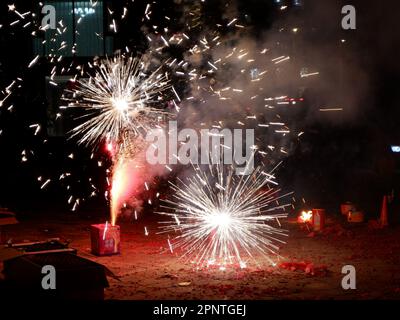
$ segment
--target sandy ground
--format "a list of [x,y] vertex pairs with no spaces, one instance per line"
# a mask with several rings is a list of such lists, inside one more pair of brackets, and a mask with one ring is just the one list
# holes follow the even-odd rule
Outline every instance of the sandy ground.
[[[282,262],[307,262],[309,268],[294,270],[286,269],[281,266],[272,267],[267,264],[242,270],[228,269],[224,271],[213,269],[197,271],[190,263],[180,260],[178,256],[169,252],[166,235],[158,234],[158,223],[154,217],[145,217],[133,223],[121,223],[122,255],[106,257],[95,257],[90,252],[89,226],[93,223],[99,223],[99,220],[83,220],[76,216],[65,216],[57,220],[33,219],[19,224],[6,227],[7,236],[15,242],[29,240],[43,240],[53,237],[61,237],[71,240],[70,247],[78,249],[78,254],[104,265],[119,278],[108,277],[110,285],[105,292],[106,299],[280,299],[400,299],[400,227],[392,227],[382,230],[369,230],[366,224],[355,226],[344,225],[345,229],[311,237],[307,230],[302,230],[297,224],[286,224],[285,227],[291,231],[288,241],[281,251],[283,258]],[[341,286],[342,274],[342,266],[352,264],[357,270],[357,290],[343,290]],[[145,225],[150,234],[145,237],[144,230]],[[320,266],[323,272],[317,272]]]

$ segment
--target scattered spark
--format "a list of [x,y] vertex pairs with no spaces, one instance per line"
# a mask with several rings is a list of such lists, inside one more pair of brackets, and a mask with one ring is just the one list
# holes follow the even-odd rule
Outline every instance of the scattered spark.
[[167,238],[168,245],[171,253],[173,253],[173,249],[172,245],[169,238],[168,240]]
[[324,112],[334,112],[343,111],[343,108],[320,108],[319,111]]
[[[44,189],[51,181],[51,179],[47,179],[46,182],[45,182],[41,185],[40,189]],[[42,179],[38,180],[41,181],[41,180]]]
[[35,64],[36,64],[39,58],[39,55],[38,55],[29,63],[28,68],[30,68]]
[[319,72],[315,72],[311,73],[303,74],[301,76],[302,78],[307,77],[318,75],[319,75]]
[[227,25],[228,26],[232,25],[234,23],[239,19],[235,18],[234,19],[230,21]]
[[105,240],[107,229],[108,231],[108,221],[106,221],[104,230],[103,235],[103,240]]
[[181,102],[181,100],[179,96],[174,87],[173,85],[172,88],[172,89],[179,102]]

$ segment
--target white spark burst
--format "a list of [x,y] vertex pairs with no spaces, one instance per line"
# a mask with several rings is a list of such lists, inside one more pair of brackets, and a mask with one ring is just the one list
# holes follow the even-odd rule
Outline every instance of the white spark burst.
[[81,118],[90,118],[73,129],[70,137],[80,136],[78,143],[95,146],[102,142],[107,141],[119,143],[127,133],[131,136],[143,136],[149,129],[154,127],[167,112],[153,106],[163,100],[163,92],[170,86],[166,75],[161,73],[159,68],[153,72],[147,74],[145,65],[141,59],[120,55],[101,61],[94,76],[89,78],[75,81],[76,89],[66,91],[73,96],[63,98],[69,102],[69,107],[82,107],[88,112]]
[[292,204],[279,205],[277,200],[287,197],[290,193],[281,195],[279,189],[270,188],[269,183],[274,175],[262,171],[261,167],[256,168],[251,175],[243,176],[236,176],[232,166],[216,165],[210,165],[208,171],[202,171],[197,165],[194,175],[185,181],[179,179],[179,186],[171,183],[174,194],[172,199],[164,200],[166,205],[161,206],[167,210],[158,213],[172,217],[171,221],[161,222],[161,232],[179,233],[171,242],[173,247],[183,251],[182,257],[185,257],[195,264],[203,266],[212,264],[221,265],[246,265],[249,260],[256,262],[260,256],[266,258],[271,264],[275,265],[270,256],[278,256],[279,244],[286,243],[282,238],[288,235],[286,230],[280,228],[279,218],[287,217],[284,208]]

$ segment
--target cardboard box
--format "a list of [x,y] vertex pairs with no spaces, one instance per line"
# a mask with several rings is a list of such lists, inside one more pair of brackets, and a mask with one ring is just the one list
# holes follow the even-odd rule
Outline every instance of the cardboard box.
[[90,231],[91,233],[91,247],[92,253],[99,256],[114,255],[120,253],[120,226],[113,226],[110,224],[97,224],[95,225],[91,225]]
[[[4,292],[9,299],[10,296],[16,300],[23,298],[36,299],[45,299],[54,298],[64,300],[68,299],[89,300],[104,300],[104,288],[109,286],[106,276],[106,271],[104,266],[71,253],[62,252],[57,253],[29,254],[8,259],[4,263],[4,271],[5,281],[9,288]],[[56,271],[56,290],[43,290],[42,283],[44,275],[42,271],[45,265],[50,265],[54,267]]]

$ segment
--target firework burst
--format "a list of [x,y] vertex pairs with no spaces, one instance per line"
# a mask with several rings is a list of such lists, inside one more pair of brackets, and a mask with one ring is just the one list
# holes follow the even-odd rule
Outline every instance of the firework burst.
[[115,58],[102,60],[99,65],[94,76],[87,79],[77,80],[76,89],[66,91],[73,95],[65,99],[69,101],[69,107],[82,107],[88,112],[83,116],[86,120],[72,130],[71,137],[80,136],[78,143],[93,147],[105,142],[113,160],[111,195],[111,224],[115,225],[122,201],[131,195],[132,183],[128,180],[132,170],[131,161],[139,156],[146,144],[144,137],[147,131],[160,124],[164,118],[169,116],[168,112],[155,106],[164,100],[163,93],[169,86],[167,75],[160,72],[160,68],[151,73],[147,73],[144,62],[139,59],[118,54]]
[[87,113],[82,117],[86,120],[72,130],[72,137],[80,136],[79,143],[87,145],[97,145],[102,142],[107,141],[120,144],[127,135],[131,137],[142,136],[151,128],[155,126],[167,112],[152,106],[163,100],[163,92],[170,86],[166,75],[161,73],[160,68],[147,75],[145,65],[141,59],[119,55],[111,59],[102,60],[94,76],[88,79],[76,80],[76,89],[71,91],[73,97],[67,98],[70,107],[77,107],[84,108]]
[[180,186],[171,183],[174,194],[172,200],[166,200],[165,211],[158,213],[172,217],[171,221],[163,222],[161,232],[174,232],[179,234],[171,242],[170,248],[178,248],[184,252],[182,256],[200,266],[213,264],[223,266],[233,264],[244,266],[251,260],[257,263],[256,258],[260,256],[265,257],[270,263],[275,264],[270,257],[278,255],[279,245],[285,243],[283,239],[287,234],[286,230],[281,229],[279,219],[287,216],[283,209],[291,204],[280,205],[278,200],[287,196],[288,194],[281,195],[279,190],[269,186],[276,185],[273,174],[262,171],[261,167],[256,168],[251,175],[243,176],[235,176],[233,166],[210,165],[208,171],[202,171],[199,167],[195,167],[196,173],[185,181],[179,180]]

